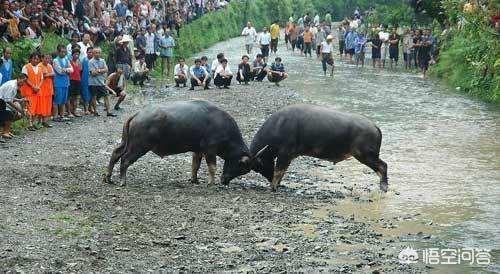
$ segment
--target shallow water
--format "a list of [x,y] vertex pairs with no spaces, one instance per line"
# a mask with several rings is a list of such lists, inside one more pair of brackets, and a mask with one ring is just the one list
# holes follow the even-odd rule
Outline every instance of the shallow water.
[[[360,194],[375,201],[371,203],[363,203],[347,200],[341,203],[336,209],[342,214],[373,221],[396,216],[412,216],[411,220],[402,220],[397,223],[397,229],[379,229],[384,235],[399,236],[421,232],[433,234],[433,238],[429,241],[409,240],[407,244],[425,248],[480,248],[491,249],[493,264],[486,268],[474,268],[473,271],[500,271],[500,148],[500,108],[486,104],[456,93],[450,88],[433,79],[425,80],[418,74],[405,72],[400,68],[393,70],[372,69],[370,65],[362,69],[340,61],[337,54],[334,77],[323,77],[320,63],[315,57],[311,59],[289,52],[280,44],[279,52],[290,75],[284,85],[292,87],[301,95],[314,103],[327,105],[340,110],[365,115],[371,119],[381,128],[383,135],[381,158],[388,163],[390,192],[384,195]],[[365,167],[355,160],[339,163],[334,170],[317,168],[315,174],[348,184],[371,184],[375,189],[378,178]],[[243,53],[242,39],[237,38],[217,45],[204,53],[211,57],[220,52],[225,52],[234,71],[239,58]],[[470,272],[469,268],[462,267],[441,266],[433,270],[437,272]]]

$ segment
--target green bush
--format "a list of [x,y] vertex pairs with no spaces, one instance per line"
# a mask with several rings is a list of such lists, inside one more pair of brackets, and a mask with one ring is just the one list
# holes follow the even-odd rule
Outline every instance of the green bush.
[[413,9],[409,6],[405,4],[401,4],[397,5],[377,5],[375,9],[371,15],[368,19],[368,22],[372,24],[372,25],[387,24],[391,26],[410,26],[414,18],[414,13]]
[[442,78],[453,87],[472,96],[477,97],[489,102],[500,103],[500,78],[498,74],[500,67],[500,43],[498,43],[498,34],[491,25],[488,19],[488,14],[483,10],[479,9],[469,12],[463,12],[463,6],[457,3],[457,0],[444,0],[443,6],[450,21],[453,25],[441,39],[439,62],[432,69],[432,73],[437,76]]

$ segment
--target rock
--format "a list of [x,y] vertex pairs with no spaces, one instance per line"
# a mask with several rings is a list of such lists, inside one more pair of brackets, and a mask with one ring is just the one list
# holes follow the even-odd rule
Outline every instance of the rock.
[[228,246],[230,247],[220,248],[221,252],[226,253],[238,253],[243,251],[240,247],[236,246]]
[[281,252],[280,253],[289,251],[288,245],[287,247],[285,244],[278,244],[273,246],[273,250],[277,252]]
[[126,247],[117,247],[113,250],[118,251],[128,252],[132,250],[131,249]]
[[178,240],[182,240],[186,239],[186,236],[184,235],[180,235],[173,237],[173,239]]

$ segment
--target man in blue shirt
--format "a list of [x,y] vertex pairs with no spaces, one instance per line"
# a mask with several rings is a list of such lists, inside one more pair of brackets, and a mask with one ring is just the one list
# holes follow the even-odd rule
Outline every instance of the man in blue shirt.
[[127,5],[125,0],[123,0],[115,6],[115,10],[118,17],[125,17],[128,9]]
[[172,72],[172,66],[173,48],[175,45],[175,41],[173,37],[171,36],[171,32],[167,31],[163,37],[159,39],[159,46],[161,61],[161,76],[163,79],[167,79],[167,83],[168,81],[168,76],[170,76]]
[[268,80],[271,82],[275,83],[276,86],[279,86],[279,82],[280,82],[288,77],[288,75],[285,71],[284,64],[283,66],[282,60],[280,57],[276,57],[274,62],[271,66],[269,71],[268,72]]
[[200,58],[195,60],[195,65],[191,67],[190,71],[191,79],[191,86],[190,90],[194,90],[195,85],[196,86],[204,86],[205,90],[209,89],[209,85],[210,79],[208,75],[209,75],[205,68],[206,67],[201,66],[201,62]]
[[349,62],[353,63],[352,62],[353,55],[355,54],[355,39],[357,38],[357,34],[356,33],[353,29],[349,29],[347,33],[346,32],[345,43],[345,49],[346,51],[349,55]]
[[10,80],[11,80],[12,76],[13,69],[13,65],[11,57],[12,52],[11,48],[8,47],[3,50],[3,56],[1,60],[0,61],[0,74],[2,75],[2,79],[0,81],[0,85]]

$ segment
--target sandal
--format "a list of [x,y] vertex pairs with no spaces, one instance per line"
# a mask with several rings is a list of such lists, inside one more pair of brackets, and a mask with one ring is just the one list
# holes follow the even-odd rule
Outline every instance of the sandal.
[[32,131],[36,131],[37,129],[33,126],[29,126],[28,125],[27,130]]
[[12,137],[8,134],[10,133],[4,133],[0,135],[0,137],[6,138],[7,139],[11,139]]

